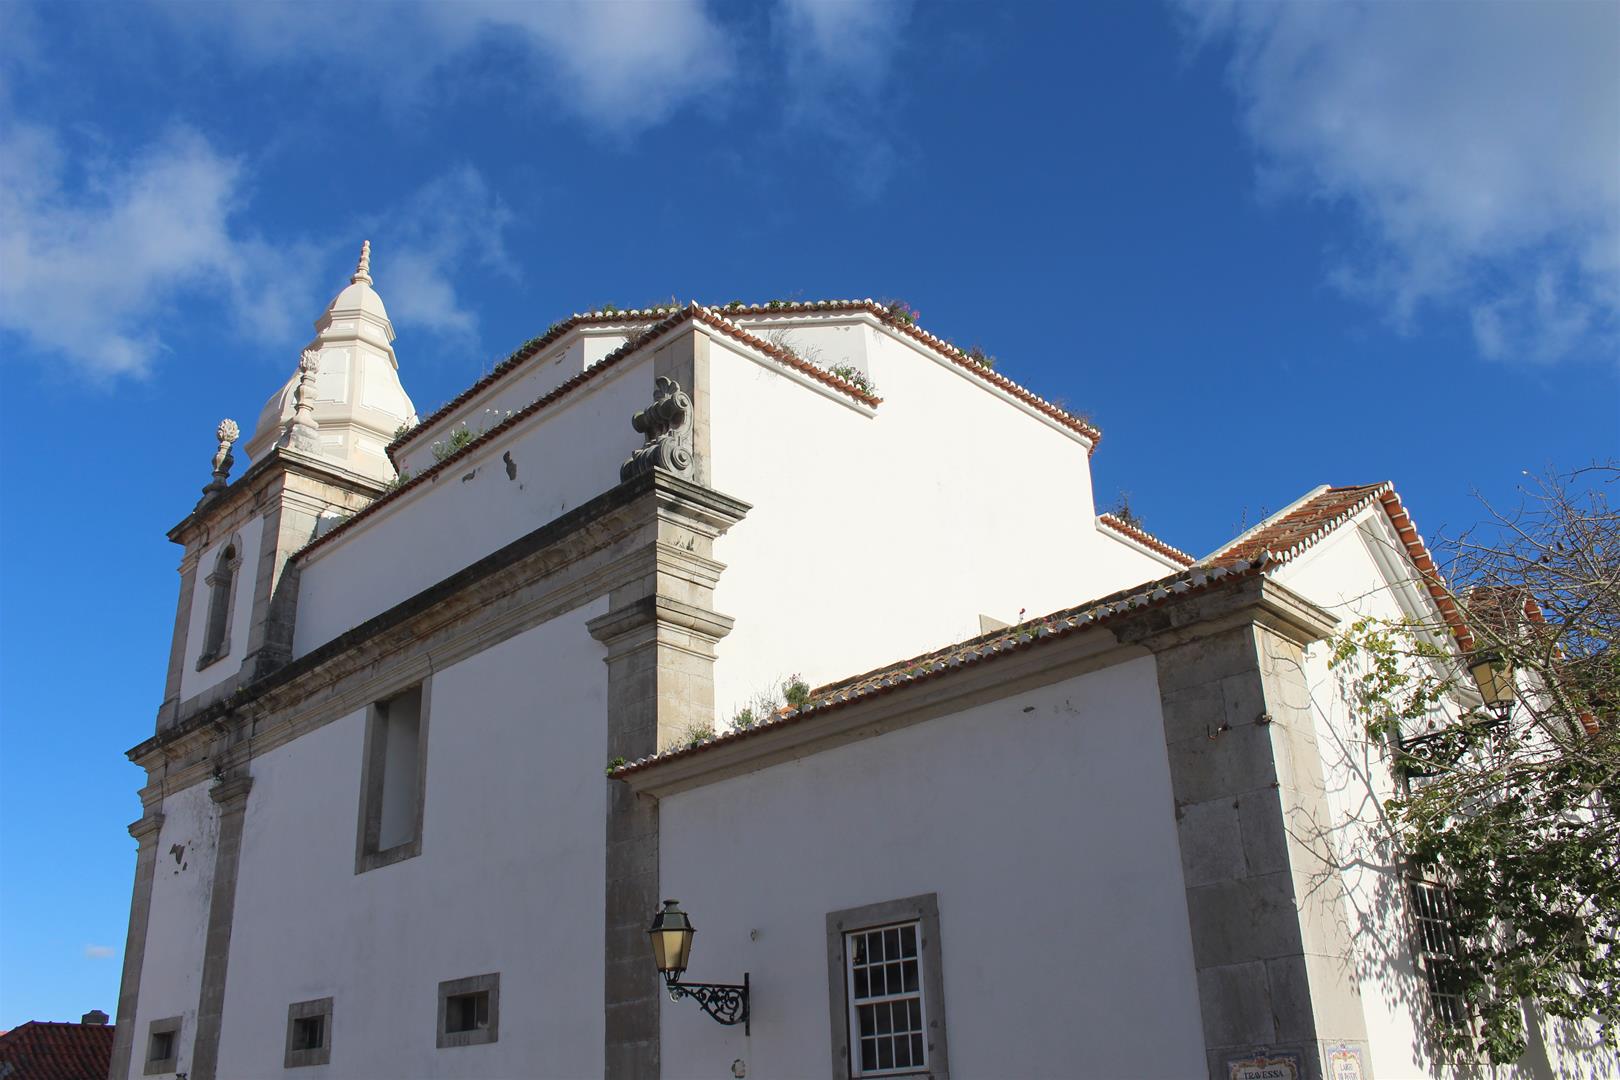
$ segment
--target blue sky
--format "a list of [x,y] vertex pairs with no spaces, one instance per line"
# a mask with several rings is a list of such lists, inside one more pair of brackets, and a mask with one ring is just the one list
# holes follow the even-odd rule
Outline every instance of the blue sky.
[[396,323],[402,380],[424,414],[555,318],[599,304],[870,296],[907,299],[935,333],[994,352],[1009,376],[1094,418],[1106,434],[1093,463],[1101,500],[1125,493],[1151,530],[1197,554],[1317,484],[1392,479],[1431,538],[1477,520],[1475,493],[1510,502],[1523,471],[1573,466],[1620,451],[1620,11],[1616,3],[770,3],[434,4],[31,3],[0,2],[0,927],[0,1026],[116,1008],[141,776],[122,753],[149,734],[160,699],[181,554],[163,535],[196,501],[222,415],[251,426],[369,237],[376,283]]

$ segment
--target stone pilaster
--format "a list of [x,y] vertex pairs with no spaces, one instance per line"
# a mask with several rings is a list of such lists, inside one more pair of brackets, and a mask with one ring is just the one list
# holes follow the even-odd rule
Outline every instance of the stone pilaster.
[[129,832],[138,844],[137,861],[121,983],[117,1006],[115,1037],[108,1080],[128,1080],[135,1026],[159,836],[164,818],[162,813],[149,810],[143,817],[129,826]]
[[1272,582],[1257,578],[1246,586],[1248,603],[1278,600],[1294,619],[1229,612],[1209,622],[1142,640],[1156,656],[1209,1070],[1212,1080],[1228,1080],[1230,1061],[1257,1053],[1298,1056],[1305,1079],[1320,1080],[1329,1043],[1361,1047],[1365,1078],[1371,1079],[1364,1014],[1354,971],[1341,880],[1331,857],[1330,818],[1303,662],[1305,646],[1330,628]]
[[263,516],[258,565],[254,568],[253,605],[248,644],[243,663],[244,682],[260,678],[291,659],[298,588],[298,565],[289,559],[314,537],[321,513],[343,505],[341,493],[331,490],[307,492],[301,490],[312,483],[288,473],[270,491],[269,505]]
[[[713,589],[722,567],[711,558],[713,539],[741,518],[747,506],[660,473],[655,474],[655,519],[645,538],[651,549],[646,574],[613,590],[608,612],[591,621],[590,632],[607,646],[608,684],[607,754],[634,760],[676,742],[689,727],[714,723],[713,667],[717,642],[730,630],[732,620],[712,610]],[[659,1076],[659,978],[653,965],[645,930],[659,902],[659,843],[657,803],[618,783],[610,783],[606,824],[605,953],[605,1076],[630,1080],[647,1080]]]
[[173,724],[177,718],[181,692],[181,683],[188,640],[200,548],[188,549],[180,566],[181,581],[172,637],[171,652],[166,677],[164,699],[158,714],[157,729],[161,730]]
[[253,782],[252,776],[240,775],[220,782],[210,789],[209,795],[219,807],[218,836],[191,1068],[190,1080],[216,1080],[218,1055],[242,836],[247,798]]

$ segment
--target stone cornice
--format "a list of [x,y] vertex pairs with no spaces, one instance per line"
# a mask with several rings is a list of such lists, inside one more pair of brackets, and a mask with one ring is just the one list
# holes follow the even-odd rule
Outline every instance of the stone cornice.
[[625,766],[618,777],[636,791],[659,797],[794,759],[1063,680],[1242,625],[1261,626],[1302,646],[1331,634],[1336,621],[1322,609],[1261,573],[1234,574],[1212,587],[1128,611],[1078,633],[1050,638],[1036,647],[1005,653],[991,661],[961,666],[938,677],[901,685],[829,708],[771,722],[740,737],[723,738],[696,750]]
[[244,473],[222,490],[201,500],[188,515],[168,531],[167,536],[174,544],[189,545],[190,536],[202,525],[218,523],[223,516],[240,515],[244,505],[257,505],[266,490],[276,481],[290,474],[331,484],[374,498],[385,490],[379,482],[319,457],[286,447],[273,446],[264,457],[252,463]]
[[661,471],[621,484],[191,716],[127,751],[167,791],[191,785],[218,768],[234,768],[245,762],[246,740],[229,738],[234,729],[252,727],[252,752],[261,753],[310,728],[347,714],[395,685],[418,679],[443,666],[648,574],[683,570],[699,577],[718,573],[718,565],[658,541],[661,521],[699,532],[719,532],[745,514],[749,505]]
[[1124,646],[1103,627],[1093,632],[1055,642],[1049,648],[1016,654],[999,663],[964,668],[950,678],[922,683],[906,691],[873,696],[822,716],[763,729],[750,738],[720,743],[701,753],[660,761],[623,778],[632,790],[659,798],[959,712],[1092,671],[1150,655],[1140,647]]

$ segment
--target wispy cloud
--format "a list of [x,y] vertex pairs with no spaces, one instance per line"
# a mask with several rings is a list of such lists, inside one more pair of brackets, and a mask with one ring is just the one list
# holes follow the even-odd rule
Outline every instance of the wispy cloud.
[[389,304],[391,316],[399,327],[413,326],[442,334],[471,335],[476,332],[477,316],[458,293],[454,281],[459,271],[475,265],[513,276],[517,271],[505,248],[504,234],[515,217],[477,170],[464,164],[429,182],[385,216],[379,218],[368,229],[387,240],[379,243],[378,286]]
[[[320,271],[340,254],[330,238],[289,237],[274,245],[242,223],[251,190],[248,166],[191,129],[180,128],[126,156],[67,151],[59,134],[41,126],[12,123],[0,139],[0,326],[35,350],[65,360],[80,372],[100,381],[148,374],[166,351],[165,320],[183,317],[182,302],[206,302],[227,316],[241,335],[298,344],[330,281]],[[474,333],[477,321],[451,282],[473,265],[511,271],[502,238],[512,216],[478,171],[464,166],[445,172],[372,222],[393,307],[402,324],[444,334]]]
[[1360,237],[1328,267],[1329,279],[1348,293],[1375,301],[1405,330],[1428,310],[1452,311],[1468,321],[1481,354],[1504,361],[1549,362],[1582,350],[1613,348],[1620,335],[1620,7],[1604,3],[1252,3],[1176,0],[1193,40],[1231,48],[1230,79],[1239,99],[1244,127],[1261,155],[1261,186],[1269,195],[1307,197],[1350,206],[1360,221]]
[[905,39],[903,30],[912,13],[912,0],[781,0],[775,11],[775,36],[785,77],[785,108],[788,125],[801,134],[808,132],[831,147],[839,162],[843,178],[863,197],[875,198],[889,182],[899,157],[885,103],[893,91],[891,73],[896,50]]
[[350,94],[414,98],[433,91],[439,80],[485,75],[489,65],[476,59],[476,50],[492,49],[511,57],[520,89],[544,106],[576,115],[598,130],[619,137],[662,121],[682,106],[730,80],[734,65],[731,41],[702,0],[623,0],[611,3],[563,0],[542,3],[488,0],[430,3],[355,2],[318,4],[262,2],[176,3],[158,0],[184,31],[221,40],[250,64],[305,65],[314,77],[341,81]]
[[83,953],[86,958],[95,959],[111,958],[117,955],[117,948],[110,946],[93,944],[84,946]]
[[[285,320],[289,266],[257,240],[232,225],[242,186],[241,162],[218,152],[198,133],[181,127],[129,156],[81,155],[71,161],[56,133],[38,126],[12,124],[0,139],[0,265],[0,327],[101,377],[145,373],[163,348],[156,317],[181,291],[198,290],[235,298],[234,314],[254,329],[265,329]],[[247,282],[248,266],[266,276]]]

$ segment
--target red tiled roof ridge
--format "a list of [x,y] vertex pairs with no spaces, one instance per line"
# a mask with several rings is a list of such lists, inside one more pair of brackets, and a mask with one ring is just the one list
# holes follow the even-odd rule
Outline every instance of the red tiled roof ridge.
[[1010,627],[984,634],[815,688],[804,705],[782,707],[773,718],[744,729],[728,730],[694,745],[678,747],[616,766],[609,775],[616,780],[660,763],[744,739],[911,684],[945,675],[971,664],[983,662],[1098,625],[1119,614],[1161,602],[1233,578],[1268,572],[1274,561],[1263,557],[1249,561],[1219,566],[1199,565]]
[[1390,481],[1378,483],[1319,488],[1238,538],[1206,562],[1265,555],[1280,562],[1290,562],[1374,503],[1379,503],[1440,614],[1464,654],[1473,650],[1473,637],[1432,556]]
[[860,310],[870,313],[893,331],[906,335],[928,346],[946,359],[1000,389],[1049,418],[1085,436],[1091,444],[1089,452],[1093,454],[1103,435],[1099,428],[1036,394],[1014,381],[971,358],[969,353],[949,341],[921,328],[912,320],[897,316],[885,306],[870,298],[856,300],[833,300],[794,302],[774,302],[760,305],[725,306],[727,312],[747,314],[786,314]]
[[882,400],[843,379],[752,334],[745,329],[694,302],[651,327],[637,339],[629,341],[526,406],[513,412],[454,452],[396,486],[322,535],[315,538],[294,553],[292,558],[301,559],[382,507],[447,469],[463,457],[523,420],[537,413],[632,354],[658,336],[688,320],[699,321],[736,339],[779,362],[796,369],[874,409]]
[[392,461],[395,453],[484,389],[496,382],[525,361],[579,326],[593,323],[640,322],[663,319],[685,309],[679,306],[669,306],[621,311],[617,309],[577,313],[554,323],[543,333],[526,341],[484,375],[385,446],[386,453]]
[[1097,520],[1102,524],[1152,550],[1186,566],[1190,566],[1197,561],[1193,556],[1164,542],[1140,527],[1127,522],[1110,512],[1097,515]]
[[1377,499],[1383,492],[1392,490],[1392,485],[1388,481],[1371,484],[1319,488],[1237,537],[1204,562],[1224,562],[1240,558],[1253,557],[1265,551],[1280,561],[1288,561],[1312,547],[1324,537]]
[[[693,301],[688,307],[700,307],[722,318],[737,314],[794,314],[865,310],[891,329],[929,346],[943,357],[998,388],[1051,419],[1087,437],[1093,454],[1103,435],[1098,427],[1045,399],[1012,380],[971,359],[967,351],[890,312],[888,308],[869,297],[864,299],[779,302],[752,304],[700,305]],[[656,307],[650,308],[577,313],[552,325],[545,333],[523,344],[492,370],[385,447],[391,461],[396,452],[466,402],[579,325],[594,323],[652,321],[680,308]]]

